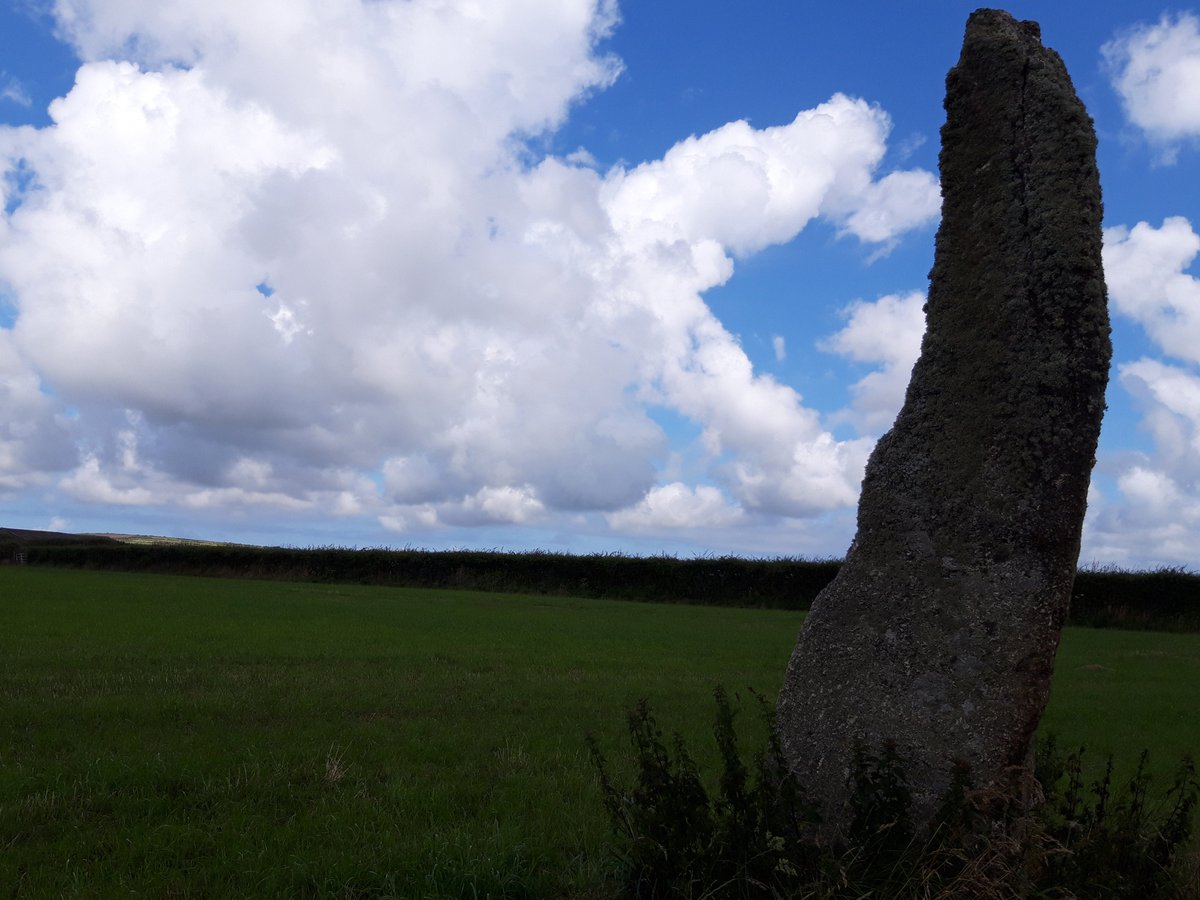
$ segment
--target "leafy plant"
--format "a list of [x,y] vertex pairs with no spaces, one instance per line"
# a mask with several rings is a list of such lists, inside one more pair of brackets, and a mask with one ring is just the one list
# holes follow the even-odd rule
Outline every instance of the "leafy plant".
[[1083,775],[1084,747],[1062,757],[1052,739],[1041,741],[1038,754],[1047,758],[1039,775],[1047,800],[1040,813],[1047,835],[1064,851],[1046,857],[1047,880],[1057,880],[1069,885],[1081,896],[1101,898],[1131,898],[1159,896],[1170,889],[1172,868],[1181,849],[1187,847],[1200,788],[1193,759],[1185,756],[1177,767],[1172,784],[1162,801],[1156,804],[1150,798],[1151,777],[1147,773],[1148,751],[1143,751],[1132,776],[1118,795],[1114,788],[1114,762],[1109,756],[1102,774],[1085,789]]
[[808,835],[818,818],[786,766],[770,706],[756,694],[771,734],[766,747],[755,755],[752,767],[743,763],[734,726],[735,710],[723,687],[714,691],[717,711],[714,734],[722,763],[716,794],[710,795],[698,776],[694,761],[677,733],[668,746],[646,700],[640,701],[627,717],[637,775],[635,786],[623,790],[614,785],[606,758],[590,735],[587,741],[599,776],[604,804],[615,829],[627,840],[622,856],[624,896],[638,899],[694,896],[743,898],[769,896],[799,883],[821,861]]
[[714,793],[707,790],[680,735],[667,742],[646,700],[641,701],[627,716],[637,778],[631,787],[619,788],[596,741],[588,737],[604,804],[623,845],[620,857],[625,898],[831,898],[1027,897],[1148,898],[1172,896],[1177,858],[1189,839],[1200,787],[1192,759],[1184,758],[1162,805],[1151,803],[1145,753],[1123,791],[1115,790],[1112,759],[1090,788],[1085,787],[1083,749],[1063,755],[1052,735],[1039,742],[1033,794],[1046,799],[1031,811],[1027,807],[1029,773],[1015,773],[1010,784],[977,789],[964,762],[954,763],[951,785],[927,834],[915,835],[909,816],[911,797],[902,758],[894,743],[855,749],[850,778],[851,825],[842,843],[822,841],[818,814],[787,767],[772,711],[762,696],[755,695],[768,727],[767,743],[748,766],[741,758],[735,727],[736,710],[724,688],[717,687],[714,733],[721,766]]

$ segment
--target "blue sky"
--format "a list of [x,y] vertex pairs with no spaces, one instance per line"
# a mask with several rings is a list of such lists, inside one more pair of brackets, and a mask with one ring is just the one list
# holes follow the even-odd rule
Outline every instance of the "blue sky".
[[[862,463],[897,410],[917,346],[937,219],[936,167],[945,77],[974,3],[757,4],[506,0],[489,4],[373,1],[15,0],[0,8],[0,151],[5,209],[0,225],[0,516],[6,526],[181,535],[262,543],[840,556],[850,540]],[[1011,3],[1063,57],[1098,130],[1115,357],[1081,560],[1134,566],[1193,565],[1200,542],[1200,103],[1200,13],[1193,6]]]

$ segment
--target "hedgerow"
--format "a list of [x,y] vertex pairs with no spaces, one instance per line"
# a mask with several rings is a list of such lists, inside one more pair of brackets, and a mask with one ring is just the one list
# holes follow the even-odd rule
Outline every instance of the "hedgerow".
[[[518,553],[496,551],[318,547],[284,548],[226,544],[178,543],[132,543],[81,536],[76,540],[31,541],[6,540],[0,559],[10,560],[19,548],[28,564],[133,572],[462,589],[721,606],[804,610],[837,573],[840,561],[787,558],[754,559],[732,556],[709,556],[686,559],[665,555],[643,557],[614,553],[579,555],[539,551]],[[1098,627],[1200,631],[1200,576],[1181,568],[1164,568],[1147,573],[1092,567],[1078,572],[1071,603],[1070,624]]]

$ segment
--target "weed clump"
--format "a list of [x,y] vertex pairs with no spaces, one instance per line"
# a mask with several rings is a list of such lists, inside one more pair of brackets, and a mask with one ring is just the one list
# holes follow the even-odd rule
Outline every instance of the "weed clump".
[[[786,765],[772,707],[760,695],[754,694],[768,730],[766,744],[745,763],[734,726],[736,709],[726,690],[717,687],[714,733],[721,770],[714,791],[706,788],[693,758],[678,733],[667,741],[647,701],[641,701],[627,714],[635,777],[631,786],[618,786],[608,760],[592,737],[587,738],[606,810],[618,838],[621,896],[638,900],[789,898],[1096,898],[1185,898],[1198,896],[1196,849],[1187,854],[1200,787],[1193,759],[1184,757],[1165,796],[1152,803],[1145,751],[1127,784],[1116,783],[1111,756],[1102,775],[1086,785],[1083,748],[1064,754],[1051,734],[1038,742],[1033,780],[1018,772],[1005,788],[976,789],[966,764],[955,763],[951,786],[927,835],[914,833],[909,816],[911,802],[903,761],[894,744],[856,750],[850,775],[852,823],[840,840],[827,840],[820,829],[820,818]],[[1035,803],[1025,802],[1031,787]]]
[[[1084,748],[1062,755],[1052,735],[1039,744],[1042,785],[1047,797],[1040,816],[1047,832],[1053,836],[1060,851],[1046,858],[1047,878],[1069,884],[1080,897],[1111,898],[1169,896],[1171,870],[1181,847],[1185,847],[1191,835],[1199,789],[1194,761],[1186,756],[1177,767],[1172,784],[1160,802],[1150,802],[1150,777],[1146,771],[1149,751],[1143,751],[1132,776],[1119,792],[1115,783],[1112,756],[1107,759],[1103,774],[1086,787],[1083,775]],[[1177,896],[1200,896],[1194,884],[1191,892],[1181,885]]]

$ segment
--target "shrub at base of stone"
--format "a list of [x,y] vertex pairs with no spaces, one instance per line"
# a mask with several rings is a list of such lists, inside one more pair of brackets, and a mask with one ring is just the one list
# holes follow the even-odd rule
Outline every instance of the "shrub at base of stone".
[[[767,744],[745,763],[734,727],[736,709],[725,691],[717,687],[715,736],[722,766],[715,792],[706,788],[689,751],[677,734],[667,742],[648,704],[642,700],[627,718],[633,753],[634,784],[618,786],[596,741],[588,739],[606,810],[620,841],[620,895],[632,898],[707,897],[711,900],[786,897],[969,898],[1096,897],[1140,899],[1190,897],[1184,865],[1200,863],[1200,852],[1186,858],[1200,785],[1191,759],[1183,759],[1171,787],[1159,801],[1151,801],[1144,756],[1124,792],[1115,787],[1111,757],[1105,774],[1086,789],[1082,775],[1084,750],[1062,754],[1051,736],[1040,741],[1037,773],[1010,772],[1002,785],[975,789],[968,766],[960,761],[949,774],[949,786],[923,836],[914,836],[909,780],[895,744],[856,748],[847,786],[852,821],[845,839],[831,842],[825,838],[820,817],[787,767],[770,706],[758,698],[768,729]],[[1028,784],[1037,802],[1030,808]]]

